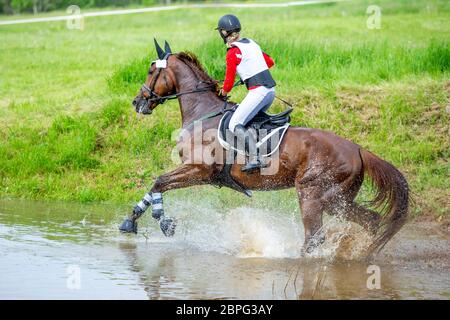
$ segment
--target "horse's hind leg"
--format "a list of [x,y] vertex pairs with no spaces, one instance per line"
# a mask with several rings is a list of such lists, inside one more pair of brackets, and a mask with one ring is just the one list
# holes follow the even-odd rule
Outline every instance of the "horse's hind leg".
[[331,215],[339,215],[347,220],[358,224],[368,231],[374,233],[378,228],[381,218],[378,213],[362,206],[358,204],[354,201],[361,187],[363,180],[363,172],[359,171],[356,171],[345,180],[341,185],[339,194],[337,194],[334,200],[329,202],[325,211]]
[[381,216],[376,212],[360,205],[353,201],[351,202],[343,203],[331,205],[327,210],[330,214],[335,215],[340,215],[347,220],[361,225],[364,229],[373,234],[377,231],[381,220]]
[[313,251],[316,246],[320,245],[324,241],[324,237],[320,234],[320,230],[322,227],[322,218],[324,207],[324,205],[322,197],[324,192],[319,186],[312,187],[300,188],[300,186],[296,186],[299,197],[300,206],[305,235],[304,246],[303,250],[309,253]]

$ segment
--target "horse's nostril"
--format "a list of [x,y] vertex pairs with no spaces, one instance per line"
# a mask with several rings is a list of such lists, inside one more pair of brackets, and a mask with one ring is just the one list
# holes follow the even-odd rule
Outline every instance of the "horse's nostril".
[[132,105],[135,106],[137,105],[137,101],[135,100],[133,100]]

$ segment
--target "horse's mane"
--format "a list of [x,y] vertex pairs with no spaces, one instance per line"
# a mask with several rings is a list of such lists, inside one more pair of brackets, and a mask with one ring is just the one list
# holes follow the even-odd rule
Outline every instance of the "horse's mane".
[[176,54],[177,57],[184,62],[200,77],[202,81],[209,83],[214,83],[215,85],[214,89],[218,95],[219,91],[218,81],[212,78],[207,72],[195,54],[187,51],[188,52],[181,52]]

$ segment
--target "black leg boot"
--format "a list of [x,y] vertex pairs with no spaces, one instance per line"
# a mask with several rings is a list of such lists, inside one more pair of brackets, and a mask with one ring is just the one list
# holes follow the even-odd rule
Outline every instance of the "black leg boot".
[[[259,169],[266,167],[262,162],[258,151],[256,147],[257,142],[253,134],[247,129],[241,125],[237,125],[234,131],[239,140],[240,145],[244,146],[244,148],[248,151],[249,155],[249,160],[241,169],[242,172],[251,173]],[[248,143],[248,148],[246,147]]]

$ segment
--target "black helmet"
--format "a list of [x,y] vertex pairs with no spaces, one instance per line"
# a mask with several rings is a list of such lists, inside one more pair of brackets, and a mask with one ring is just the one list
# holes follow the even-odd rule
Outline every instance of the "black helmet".
[[239,20],[236,16],[231,14],[228,14],[221,17],[218,22],[218,27],[215,29],[219,31],[219,32],[225,43],[227,38],[231,33],[235,32],[239,32],[241,29],[241,25]]

